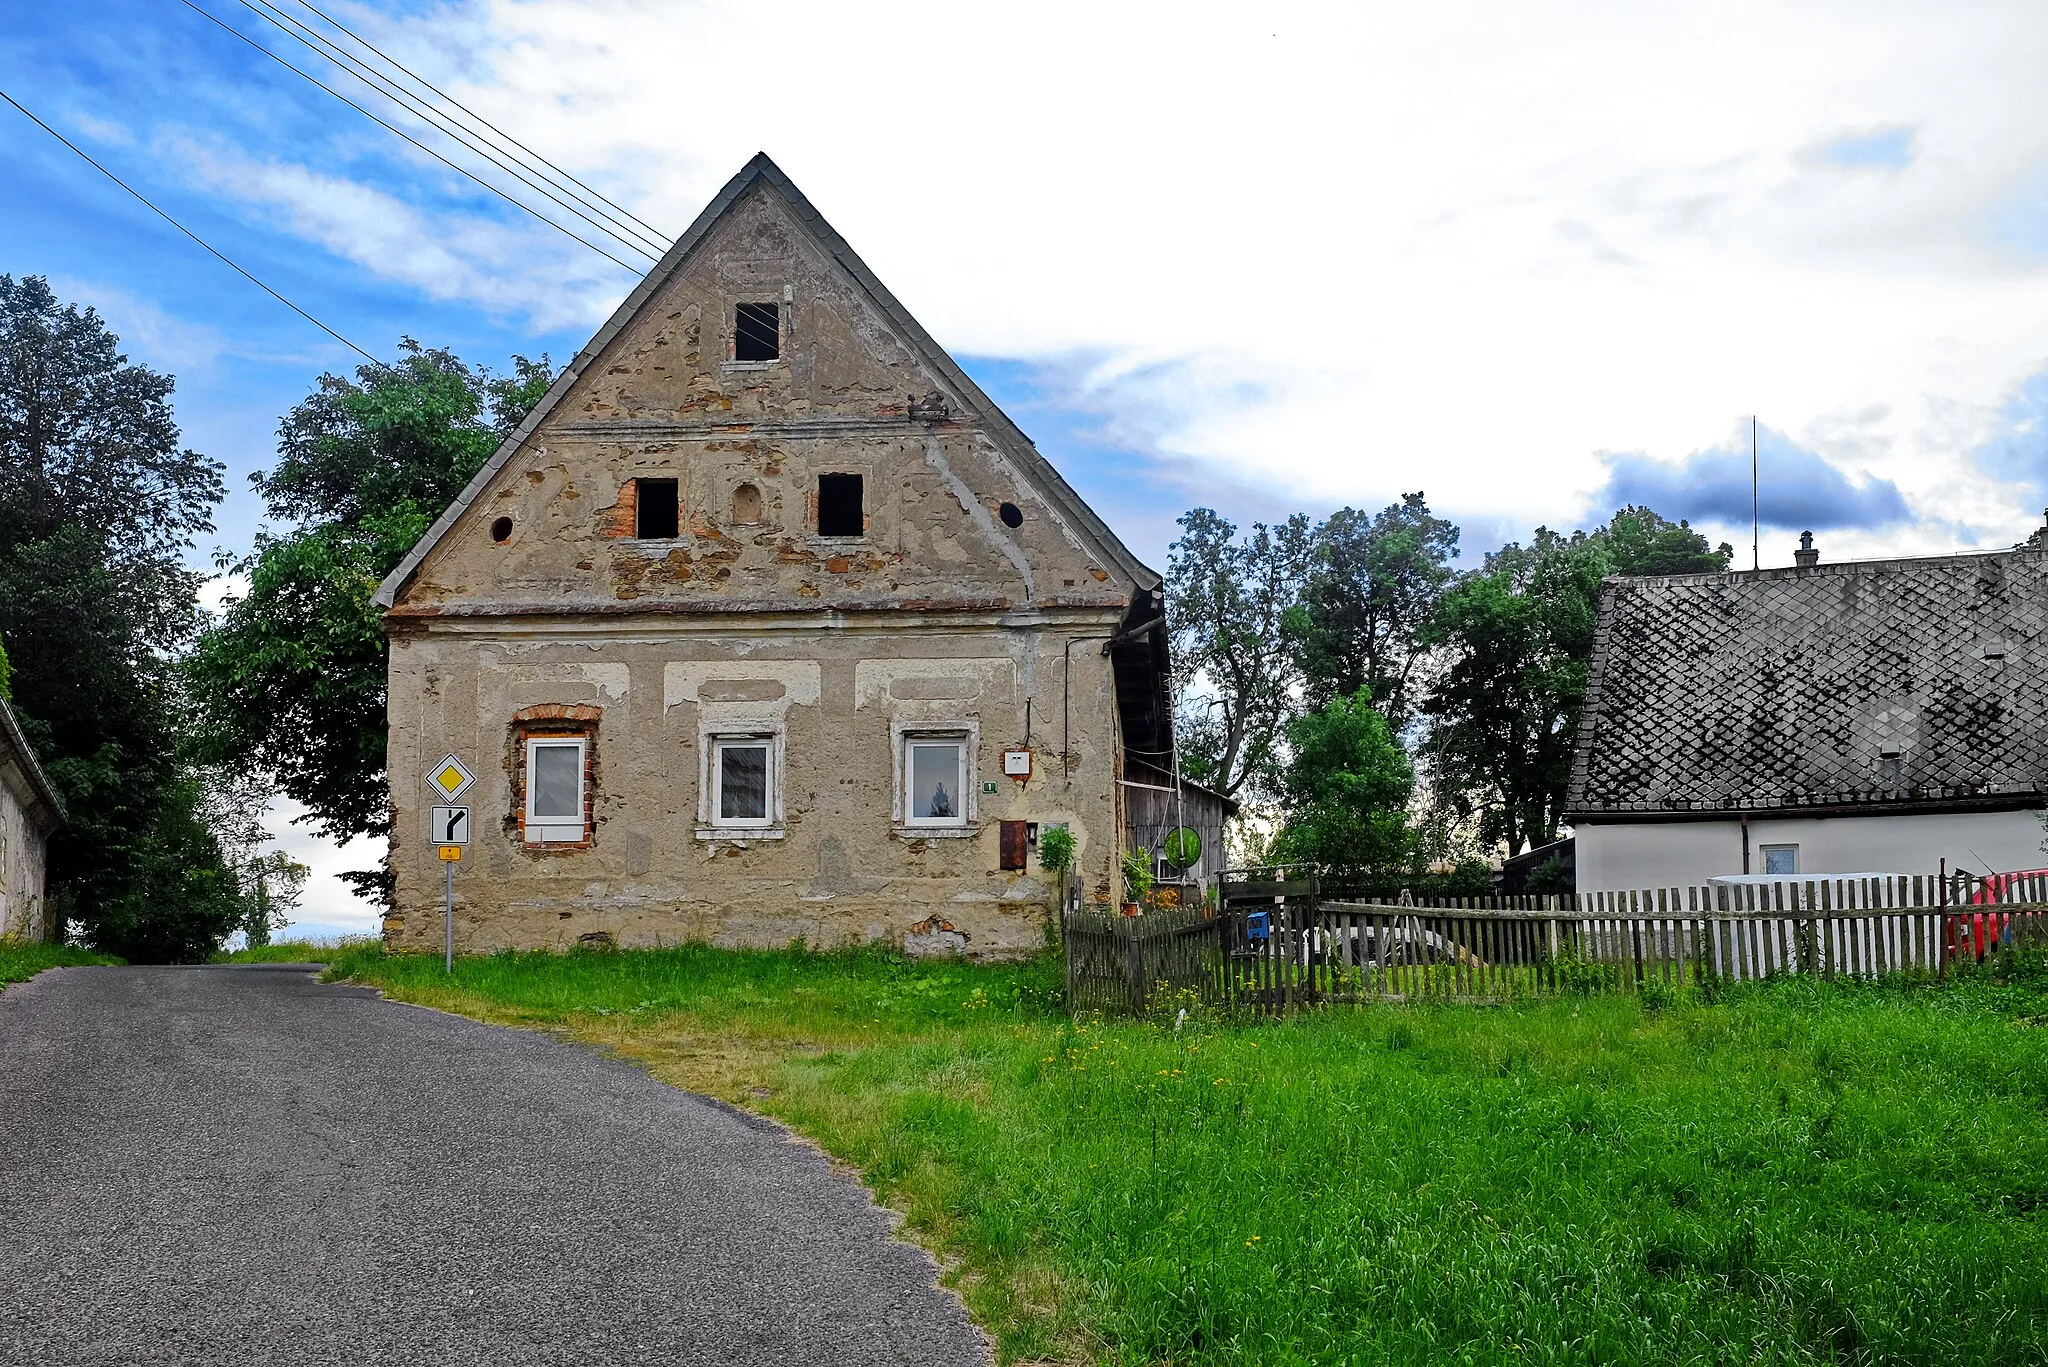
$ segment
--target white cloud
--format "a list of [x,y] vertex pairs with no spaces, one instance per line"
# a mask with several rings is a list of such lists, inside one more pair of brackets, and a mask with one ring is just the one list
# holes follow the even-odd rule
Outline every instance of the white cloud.
[[412,287],[433,300],[463,300],[494,311],[525,313],[538,327],[591,326],[622,296],[625,273],[562,239],[567,249],[543,237],[553,231],[529,220],[508,224],[473,214],[428,210],[359,180],[284,161],[254,159],[212,140],[169,132],[158,139],[158,151],[184,164],[203,187],[261,211],[277,226],[385,278]]
[[340,873],[375,868],[385,856],[384,841],[362,836],[341,844],[316,833],[308,824],[293,824],[306,810],[294,801],[279,797],[266,813],[265,826],[276,846],[311,869],[301,904],[279,938],[330,938],[337,935],[374,935],[381,929],[380,909],[356,896],[352,887],[339,878]]
[[123,352],[133,360],[176,375],[211,371],[220,357],[233,351],[227,338],[217,328],[181,318],[164,311],[158,304],[116,284],[58,273],[49,277],[51,285],[60,298],[94,307],[119,339]]
[[[1136,419],[1164,455],[1289,500],[1374,502],[1415,486],[1477,522],[1571,521],[1604,479],[1603,449],[1677,462],[1751,412],[1860,480],[1892,479],[1922,516],[1907,530],[1834,536],[1839,552],[1940,549],[1964,528],[2023,529],[2032,515],[1964,453],[1997,435],[2006,398],[2048,362],[2048,238],[2029,206],[2048,203],[2048,16],[2031,4],[1644,6],[1636,3],[1035,5],[655,3],[651,0],[461,0],[406,20],[362,15],[403,56],[450,80],[461,99],[675,232],[756,149],[768,149],[943,343],[961,352],[1028,357],[1108,356],[1102,394],[1126,371]],[[296,167],[235,162],[207,160],[220,188],[272,207],[297,231],[432,295],[527,309],[573,295],[554,317],[587,316],[620,293],[595,273],[564,289],[557,253],[481,220],[434,220],[390,196]]]

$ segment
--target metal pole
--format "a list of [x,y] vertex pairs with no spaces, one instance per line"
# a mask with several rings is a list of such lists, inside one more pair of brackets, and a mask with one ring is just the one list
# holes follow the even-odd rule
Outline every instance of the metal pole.
[[1758,491],[1757,418],[1753,414],[1752,421],[1752,494],[1753,516],[1753,570],[1760,570],[1760,504]]
[[444,864],[445,874],[445,930],[444,973],[452,974],[453,914],[453,862],[447,860]]

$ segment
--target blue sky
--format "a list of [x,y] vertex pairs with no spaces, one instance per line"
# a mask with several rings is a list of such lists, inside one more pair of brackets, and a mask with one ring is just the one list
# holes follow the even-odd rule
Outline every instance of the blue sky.
[[[482,112],[672,233],[756,150],[768,149],[896,292],[1143,557],[1162,568],[1179,512],[1203,502],[1240,521],[1387,503],[1415,488],[1463,526],[1466,560],[1537,525],[1582,526],[1629,500],[1746,541],[1748,414],[1763,415],[1766,563],[1787,563],[1797,529],[1825,531],[1830,555],[1894,554],[2011,543],[2037,522],[2048,483],[2048,15],[2020,2],[1880,11],[1845,1],[1656,10],[1614,3],[1042,4],[1025,13],[907,0],[872,8],[794,0],[774,10],[715,0],[319,0]],[[408,335],[490,365],[517,353],[571,356],[634,278],[479,190],[175,0],[106,0],[92,6],[15,6],[0,37],[0,86],[265,281],[380,356]],[[269,461],[279,414],[353,355],[233,275],[11,110],[0,106],[0,272],[48,274],[60,295],[99,306],[137,359],[174,374],[188,443],[226,462],[234,478],[215,545],[244,548],[258,523],[244,475]],[[234,0],[192,0],[244,34],[351,90]],[[327,890],[322,915],[356,922]]]

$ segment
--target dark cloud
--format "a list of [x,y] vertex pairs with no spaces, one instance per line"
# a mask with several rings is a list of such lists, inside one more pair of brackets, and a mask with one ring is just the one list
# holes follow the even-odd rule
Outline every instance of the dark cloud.
[[[1874,529],[1911,521],[1913,516],[1895,483],[1873,477],[1858,485],[1814,452],[1801,448],[1780,434],[1764,428],[1760,434],[1758,459],[1759,517],[1764,525],[1787,530]],[[1594,514],[1632,503],[1644,505],[1669,518],[1729,525],[1747,524],[1751,517],[1751,454],[1747,442],[1696,451],[1678,464],[1657,461],[1639,453],[1610,453],[1602,456],[1608,467],[1608,481],[1592,498]]]

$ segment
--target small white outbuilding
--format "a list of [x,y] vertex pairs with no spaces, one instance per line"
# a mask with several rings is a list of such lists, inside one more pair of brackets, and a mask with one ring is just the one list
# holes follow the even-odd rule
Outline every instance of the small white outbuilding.
[[1609,580],[1604,586],[1567,812],[1576,834],[1577,879],[1580,890],[1696,884],[1733,874],[1812,878],[1876,873],[2005,872],[2048,866],[2042,817],[2048,768],[2048,551],[2036,549],[1822,565],[1809,543],[1791,569]]

